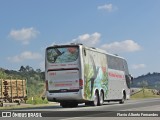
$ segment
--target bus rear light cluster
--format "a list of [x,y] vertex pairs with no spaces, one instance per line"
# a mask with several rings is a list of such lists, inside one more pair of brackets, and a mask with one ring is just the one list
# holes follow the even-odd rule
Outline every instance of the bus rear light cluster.
[[81,90],[83,87],[83,80],[81,79],[79,79],[79,86]]

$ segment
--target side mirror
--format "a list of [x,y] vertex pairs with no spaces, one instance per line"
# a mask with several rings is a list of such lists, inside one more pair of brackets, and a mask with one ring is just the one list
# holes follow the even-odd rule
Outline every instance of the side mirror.
[[86,56],[86,50],[84,48],[84,56]]
[[132,75],[130,74],[129,74],[131,85],[133,83],[133,79],[134,79]]

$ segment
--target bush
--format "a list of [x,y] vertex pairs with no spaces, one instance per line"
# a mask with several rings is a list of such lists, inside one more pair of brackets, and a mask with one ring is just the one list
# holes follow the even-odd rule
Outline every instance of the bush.
[[29,104],[35,104],[33,105],[42,104],[48,104],[48,100],[44,99],[43,101],[42,98],[38,97],[32,97],[34,98],[31,97],[29,98],[28,99],[26,103]]

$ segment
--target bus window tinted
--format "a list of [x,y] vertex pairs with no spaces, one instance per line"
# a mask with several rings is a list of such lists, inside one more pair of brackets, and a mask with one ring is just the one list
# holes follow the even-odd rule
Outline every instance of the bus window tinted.
[[78,47],[60,47],[62,48],[58,47],[52,47],[54,48],[49,48],[47,49],[47,53],[46,53],[48,61],[52,63],[60,63],[73,62],[77,60],[78,56]]
[[108,68],[117,70],[121,70],[124,71],[123,63],[123,59],[119,58],[109,55],[107,55],[108,67]]

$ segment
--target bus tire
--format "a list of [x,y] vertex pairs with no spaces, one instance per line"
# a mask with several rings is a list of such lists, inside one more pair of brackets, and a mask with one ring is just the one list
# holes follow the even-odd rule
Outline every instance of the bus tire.
[[99,106],[100,105],[99,102],[99,97],[98,92],[95,92],[94,96],[94,100],[92,102],[92,106]]
[[103,105],[104,101],[104,95],[102,91],[101,92],[99,98],[99,104],[100,106]]
[[85,106],[92,106],[92,102],[90,101],[86,102],[85,101]]
[[78,103],[76,102],[61,102],[60,105],[61,106],[64,108],[71,108],[79,106],[78,105]]
[[126,95],[124,90],[123,95],[122,99],[118,102],[121,104],[124,104],[124,102],[126,98]]
[[68,106],[67,102],[61,102],[60,105],[61,106],[64,108],[67,108]]
[[124,104],[124,99],[121,99],[119,102],[119,104]]
[[76,102],[72,102],[74,103],[71,103],[70,107],[73,107],[71,108],[76,107],[78,106],[78,103]]

